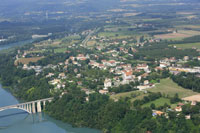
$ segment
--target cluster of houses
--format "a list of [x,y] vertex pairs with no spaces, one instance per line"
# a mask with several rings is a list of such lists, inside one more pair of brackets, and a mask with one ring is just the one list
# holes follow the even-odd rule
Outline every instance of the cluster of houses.
[[[184,56],[184,58],[182,59],[177,59],[174,57],[168,58],[164,58],[164,59],[159,61],[159,66],[155,68],[156,72],[158,70],[169,69],[169,70],[171,73],[176,75],[177,74],[182,72],[191,73],[200,73],[200,67],[195,67],[191,68],[187,67],[183,67],[182,64],[183,63],[184,63],[190,60],[189,56]],[[200,56],[196,57],[193,59],[197,59],[200,60]]]
[[[111,61],[112,62],[110,65],[110,61],[108,61],[103,60],[104,63],[101,65],[106,66],[104,69],[109,69],[109,72],[115,74],[113,75],[117,75],[112,79],[110,79],[106,78],[104,82],[104,86],[103,90],[98,91],[102,94],[107,94],[109,92],[108,89],[110,87],[116,87],[120,85],[128,84],[132,82],[139,81],[141,81],[142,78],[146,78],[151,71],[150,70],[148,65],[146,64],[139,64],[135,67],[131,67],[133,66],[131,64],[117,63],[115,62],[117,61]],[[150,84],[148,80],[145,80],[141,85],[137,87],[140,91],[141,90],[149,88],[153,86],[154,85]],[[134,75],[134,72],[142,72],[140,71],[144,71],[144,74],[138,76]],[[97,64],[93,62],[89,65]],[[98,69],[99,68],[98,65],[97,65]],[[97,66],[92,66],[95,67]],[[108,66],[110,67],[107,67]]]
[[[168,116],[168,112],[172,111],[177,113],[178,116],[183,110],[183,107],[184,105],[189,103],[191,106],[196,106],[197,105],[197,101],[191,100],[193,101],[189,100],[189,101],[185,101],[185,103],[178,103],[176,107],[172,109],[168,108],[170,109],[166,109],[168,110],[165,112],[157,110],[151,110],[153,111],[152,116],[159,116],[163,115],[167,117],[166,118],[170,117]],[[185,119],[191,119],[191,114],[187,114],[186,116],[185,114]]]

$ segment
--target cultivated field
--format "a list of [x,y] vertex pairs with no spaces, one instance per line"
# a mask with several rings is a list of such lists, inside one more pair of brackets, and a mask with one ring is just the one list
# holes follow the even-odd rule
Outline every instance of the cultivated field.
[[193,36],[191,35],[180,33],[168,33],[170,34],[165,34],[157,35],[153,36],[156,38],[165,39],[178,39],[185,38]]
[[188,43],[184,44],[174,44],[169,46],[176,46],[178,48],[186,49],[190,49],[195,48],[200,49],[200,43]]
[[21,58],[16,61],[15,64],[21,63],[24,64],[29,64],[31,62],[37,62],[37,61],[42,59],[43,58],[45,57],[33,57],[31,58]]
[[183,100],[190,101],[195,101],[200,102],[200,94],[196,95],[195,95],[183,98]]
[[179,30],[178,33],[173,33],[165,34],[155,35],[154,37],[156,38],[173,40],[176,39],[174,40],[178,39],[177,40],[185,38],[190,37],[197,35],[200,35],[200,32],[199,31],[191,30]]

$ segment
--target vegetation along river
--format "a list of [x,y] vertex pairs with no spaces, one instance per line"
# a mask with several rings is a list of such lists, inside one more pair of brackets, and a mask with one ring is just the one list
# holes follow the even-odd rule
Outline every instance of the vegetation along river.
[[[100,131],[98,130],[87,128],[74,128],[70,125],[54,119],[50,117],[46,114],[45,113],[29,114],[21,110],[15,109],[11,109],[11,110],[0,111],[0,133],[100,133]],[[0,83],[0,107],[11,105],[19,103],[19,102],[12,94],[3,89]],[[17,43],[5,46],[0,46],[0,51],[4,49],[5,49],[20,45],[22,45],[26,42],[21,42],[23,43]],[[30,42],[32,41],[27,41]]]

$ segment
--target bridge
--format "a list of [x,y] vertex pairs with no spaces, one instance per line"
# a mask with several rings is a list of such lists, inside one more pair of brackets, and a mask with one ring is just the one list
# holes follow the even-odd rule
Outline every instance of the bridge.
[[18,109],[23,110],[29,113],[30,114],[38,112],[41,112],[42,110],[42,105],[44,109],[47,101],[50,102],[54,99],[52,98],[45,98],[47,99],[42,99],[34,101],[27,102],[14,105],[7,106],[3,107],[0,107],[0,112],[5,110],[12,109]]

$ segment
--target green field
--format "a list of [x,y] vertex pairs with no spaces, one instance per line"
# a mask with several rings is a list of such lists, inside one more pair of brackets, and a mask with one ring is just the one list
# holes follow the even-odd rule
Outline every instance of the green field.
[[191,91],[193,90],[185,89],[179,86],[170,79],[162,79],[159,85],[158,83],[154,88],[148,89],[148,91],[153,92],[161,92],[162,94],[169,95],[171,97],[172,97],[177,93],[178,93],[180,98],[181,98],[197,94],[199,93],[195,92]]
[[58,48],[53,51],[56,53],[65,53],[67,50],[67,48]]
[[[167,96],[167,95],[171,97],[173,97],[177,92],[179,96],[181,98],[183,98],[189,96],[195,95],[199,93],[195,92],[194,92],[188,89],[185,89],[179,86],[170,79],[162,79],[160,83],[158,84],[153,88],[147,90],[147,91],[152,92],[160,92],[165,95]],[[148,95],[148,92],[147,94],[142,91],[131,91],[133,92],[118,93],[120,94],[112,95],[111,98],[114,99],[118,99],[127,97],[131,98],[131,100],[132,102],[136,100],[137,99],[142,99],[143,97]],[[158,104],[158,105],[163,103],[163,101],[168,103],[166,99],[162,99],[161,103],[157,103],[157,101],[156,104]]]
[[[139,91],[132,91],[130,92],[121,93],[114,95],[113,95],[109,98],[114,99],[118,99],[127,97],[131,98],[131,100],[132,102],[137,99],[142,99],[143,97],[149,95],[144,93],[145,92]],[[135,95],[135,97],[132,96]]]
[[156,107],[163,106],[166,102],[169,106],[171,104],[170,101],[170,99],[165,98],[161,97],[163,98],[156,99],[155,101],[152,101],[141,106],[144,107],[150,107],[151,104],[154,103]]
[[200,42],[196,43],[192,43],[180,44],[174,44],[169,46],[176,46],[178,48],[186,49],[190,49],[194,47],[200,49]]

